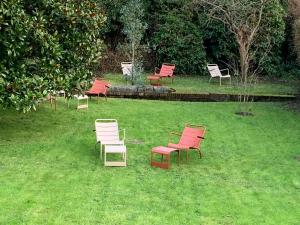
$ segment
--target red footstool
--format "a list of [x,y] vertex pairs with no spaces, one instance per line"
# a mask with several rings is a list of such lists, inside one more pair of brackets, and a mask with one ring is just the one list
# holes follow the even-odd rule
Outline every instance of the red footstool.
[[152,76],[148,76],[147,78],[149,81],[151,85],[160,86],[161,85],[160,82],[160,77],[155,75],[150,75]]
[[[178,149],[168,147],[160,146],[152,148],[151,155],[151,166],[159,167],[164,169],[168,169],[171,167],[171,163],[170,156],[171,152],[177,151],[178,152],[178,156],[177,161],[179,164],[180,155],[180,151],[176,150]],[[153,161],[153,154],[160,154],[161,156],[161,162]],[[164,163],[163,156],[165,156],[166,160]]]

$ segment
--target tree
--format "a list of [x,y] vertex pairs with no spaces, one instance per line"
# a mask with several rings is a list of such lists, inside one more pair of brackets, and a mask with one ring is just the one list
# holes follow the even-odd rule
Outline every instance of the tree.
[[176,70],[178,73],[189,74],[197,74],[202,73],[206,63],[205,52],[203,44],[203,33],[196,22],[198,21],[194,19],[194,14],[186,6],[186,4],[181,1],[174,1],[172,8],[163,9],[159,9],[159,11],[154,12],[154,18],[157,22],[152,37],[152,43],[156,56],[156,64],[160,65],[163,63],[167,62],[176,64]]
[[129,42],[129,47],[131,55],[131,60],[133,65],[133,69],[131,79],[132,84],[134,84],[138,78],[141,72],[141,57],[140,53],[141,47],[141,41],[144,35],[147,25],[143,20],[144,14],[144,9],[142,0],[130,0],[121,10],[121,15],[122,13],[121,19],[124,26],[123,31],[127,38]]
[[294,44],[297,55],[298,63],[300,66],[300,2],[296,0],[289,0],[289,10],[291,15],[293,16],[294,20],[293,28],[294,32]]
[[0,103],[5,107],[14,107],[18,110],[22,110],[27,112],[35,108],[39,100],[51,91],[55,91],[62,88],[69,97],[75,89],[80,89],[80,84],[84,81],[91,79],[92,75],[93,66],[101,56],[102,42],[100,38],[100,29],[103,25],[105,19],[98,4],[93,0],[84,0],[80,1],[74,0],[63,1],[59,0],[41,0],[37,1],[23,0],[2,0],[0,5]]
[[[269,24],[263,22],[267,17],[271,16],[268,12],[268,7],[275,5],[280,6],[279,0],[202,0],[194,0],[193,5],[205,11],[209,18],[222,22],[234,36],[238,47],[239,55],[239,66],[237,70],[240,78],[239,83],[243,88],[243,92],[241,95],[243,102],[248,102],[249,98],[249,85],[256,81],[256,73],[259,68],[270,51],[272,44],[272,32],[267,32]],[[280,30],[284,30],[284,24],[282,18],[279,25],[283,26]],[[259,54],[259,60],[257,60],[258,52]]]

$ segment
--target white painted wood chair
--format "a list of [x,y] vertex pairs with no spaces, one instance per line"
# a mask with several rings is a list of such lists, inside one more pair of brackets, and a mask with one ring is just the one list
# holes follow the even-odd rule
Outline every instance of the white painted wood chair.
[[132,62],[121,62],[122,72],[125,78],[127,77],[131,77],[132,74],[133,66]]
[[[117,120],[115,119],[96,119],[95,123],[97,144],[98,142],[100,145],[100,157],[102,160],[102,155],[104,150],[104,165],[107,166],[126,166],[126,157],[127,151],[126,147],[124,143],[125,137],[125,129],[123,129],[119,130]],[[122,156],[122,160],[124,161],[107,161],[107,154],[111,154],[110,153],[119,154],[123,155]],[[120,139],[120,134],[119,136],[120,131],[123,131],[123,137],[124,138]]]
[[[207,67],[211,77],[209,81],[210,82],[212,78],[219,78],[219,82],[221,87],[221,81],[223,78],[228,79],[229,77],[230,83],[231,86],[231,77],[229,73],[229,69],[228,68],[220,70],[217,64],[207,64]],[[222,75],[221,71],[227,71],[227,74],[223,75]]]

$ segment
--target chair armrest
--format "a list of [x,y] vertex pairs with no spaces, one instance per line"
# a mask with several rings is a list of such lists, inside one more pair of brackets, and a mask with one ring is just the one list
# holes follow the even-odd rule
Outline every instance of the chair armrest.
[[227,71],[227,75],[229,75],[229,69],[227,68],[225,69],[219,70],[222,71]]
[[175,132],[170,132],[170,136],[172,133],[174,135],[181,136],[181,133]]
[[159,74],[160,72],[160,68],[155,67],[154,74]]

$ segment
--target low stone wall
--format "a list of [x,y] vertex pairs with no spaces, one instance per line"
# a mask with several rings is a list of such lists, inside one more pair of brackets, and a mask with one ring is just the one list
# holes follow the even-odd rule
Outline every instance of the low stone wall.
[[[239,95],[235,94],[212,94],[214,93],[200,94],[177,93],[173,92],[176,90],[166,87],[141,86],[120,86],[118,87],[112,87],[109,89],[108,96],[110,97],[123,98],[144,99],[157,100],[180,101],[203,102],[216,102],[235,101],[239,101]],[[292,95],[252,95],[249,99],[256,101],[268,102],[269,101],[292,101],[296,99],[296,96]]]
[[149,95],[154,95],[169,94],[173,92],[175,92],[175,90],[171,88],[162,86],[148,86],[142,85],[144,86],[133,85],[135,86],[113,86],[109,88],[108,92],[110,96],[119,95],[130,95],[128,96],[137,95],[142,95],[140,96]]

